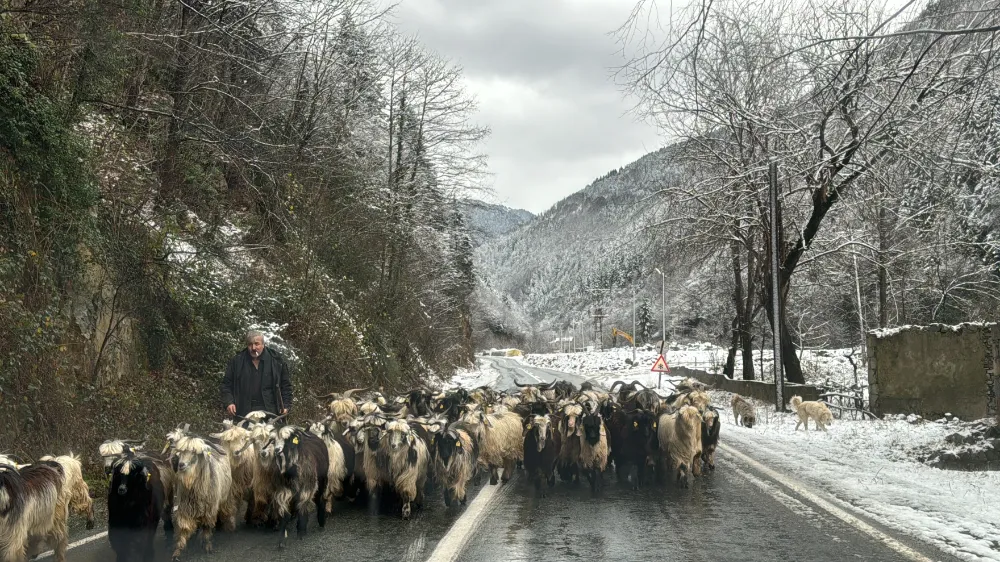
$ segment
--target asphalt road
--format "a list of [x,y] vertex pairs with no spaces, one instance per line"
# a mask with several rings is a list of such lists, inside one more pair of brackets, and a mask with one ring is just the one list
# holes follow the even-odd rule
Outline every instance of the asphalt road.
[[[278,533],[240,528],[234,533],[216,533],[215,554],[203,554],[197,539],[190,542],[183,561],[246,562],[250,560],[367,561],[491,561],[672,561],[856,561],[957,560],[905,537],[894,537],[912,552],[903,554],[806,500],[725,451],[718,452],[717,471],[695,481],[689,489],[654,485],[638,491],[617,484],[612,470],[605,474],[605,488],[595,497],[587,487],[558,483],[546,498],[536,498],[528,482],[519,476],[506,486],[472,489],[467,507],[445,508],[438,493],[430,495],[424,508],[408,523],[397,516],[375,514],[368,508],[338,503],[325,529],[319,530],[313,518],[308,536],[302,541],[292,538],[284,551],[277,550]],[[500,373],[496,388],[514,388],[513,381],[524,383],[564,378],[578,384],[586,378],[528,367],[509,359],[480,357]],[[115,559],[105,537],[69,550],[69,561],[101,562]],[[169,560],[170,548],[160,533],[157,560]]]

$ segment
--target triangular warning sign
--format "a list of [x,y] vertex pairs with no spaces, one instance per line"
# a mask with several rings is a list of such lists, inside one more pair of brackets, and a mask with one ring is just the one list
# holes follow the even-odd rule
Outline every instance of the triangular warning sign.
[[663,355],[661,354],[656,361],[653,366],[651,370],[653,372],[669,372],[669,368]]

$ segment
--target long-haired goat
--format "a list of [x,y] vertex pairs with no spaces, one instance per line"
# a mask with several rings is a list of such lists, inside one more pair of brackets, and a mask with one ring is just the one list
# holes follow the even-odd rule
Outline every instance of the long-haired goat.
[[[71,453],[64,456],[43,456],[38,463],[48,465],[59,470],[63,479],[56,508],[53,524],[54,537],[68,537],[68,517],[70,513],[80,514],[86,517],[86,526],[88,530],[94,528],[94,511],[89,489],[82,475],[82,466],[78,457]],[[33,546],[33,551],[28,555],[36,555],[42,552],[46,541],[38,539]],[[61,560],[58,544],[48,544],[56,550],[56,560]]]
[[435,436],[435,466],[436,478],[444,489],[444,499],[446,506],[450,506],[453,500],[458,500],[463,506],[466,502],[466,487],[477,470],[478,454],[478,446],[468,432],[458,428],[445,429],[440,435]]
[[56,513],[64,475],[59,467],[46,464],[19,466],[10,458],[0,455],[0,558],[5,562],[24,562],[28,559],[30,542],[41,539],[48,540],[54,545],[57,559],[63,561],[68,545],[68,535],[59,536],[55,523]]
[[233,530],[235,526],[236,495],[233,490],[230,460],[224,448],[199,437],[188,434],[179,429],[168,435],[168,447],[172,452],[171,461],[176,471],[174,521],[177,533],[173,559],[178,560],[190,537],[200,528],[205,551],[212,552],[212,537],[217,521],[221,521],[225,530]]
[[599,413],[588,413],[583,416],[581,421],[582,431],[580,438],[580,449],[579,464],[581,469],[586,472],[592,491],[596,491],[600,489],[603,483],[603,473],[606,468],[609,456],[606,428]]
[[718,444],[721,426],[721,421],[717,410],[713,407],[709,406],[703,414],[702,427],[702,460],[709,470],[715,471],[715,454]]
[[580,436],[582,435],[582,428],[579,422],[583,414],[583,406],[575,402],[567,401],[560,404],[557,414],[553,417],[557,422],[556,427],[558,431],[561,445],[557,462],[557,467],[561,480],[568,482],[579,481]]
[[246,500],[250,504],[253,500],[251,496],[254,476],[257,459],[251,446],[252,444],[251,431],[240,425],[235,425],[229,420],[223,420],[224,429],[222,432],[210,434],[212,438],[218,439],[228,455],[232,474],[232,481],[233,491],[238,501]]
[[169,514],[164,514],[165,494],[159,465],[148,457],[137,456],[131,448],[125,448],[121,456],[111,462],[108,495],[108,538],[119,562],[127,562],[140,559],[151,562],[155,559],[154,538],[161,517],[169,518]]
[[330,416],[322,422],[314,423],[310,426],[310,432],[323,440],[327,448],[329,461],[326,503],[327,513],[332,513],[334,500],[346,495],[352,500],[356,495],[354,483],[355,457],[355,448],[345,436],[343,430],[339,430],[339,422]]
[[305,538],[308,524],[309,502],[315,502],[319,526],[324,528],[327,514],[326,505],[329,464],[329,456],[327,446],[322,439],[296,426],[286,426],[276,430],[274,437],[274,460],[280,476],[277,480],[274,501],[280,518],[279,535],[279,547],[283,547],[288,536],[287,527],[292,517],[296,517],[297,534],[299,539]]
[[351,420],[355,418],[359,412],[357,403],[352,396],[356,392],[361,392],[367,389],[362,388],[355,388],[347,390],[343,393],[331,393],[324,397],[333,399],[326,406],[329,415],[333,417],[338,427],[339,431],[343,432],[347,427]]
[[411,512],[411,504],[416,503],[419,507],[422,503],[424,485],[427,477],[429,455],[426,444],[417,435],[405,420],[392,420],[385,425],[385,431],[381,438],[377,457],[381,476],[383,481],[391,484],[402,501],[402,519],[409,519]]
[[664,461],[670,472],[676,474],[676,481],[688,488],[688,473],[692,472],[696,476],[700,475],[702,446],[701,441],[701,416],[696,407],[687,405],[682,407],[675,413],[661,415],[659,419],[658,438],[660,449],[664,457]]
[[799,420],[795,428],[796,431],[803,423],[805,430],[808,431],[808,421],[810,418],[814,420],[815,424],[820,430],[827,431],[826,426],[832,422],[833,418],[832,414],[827,405],[822,402],[814,401],[803,401],[800,396],[795,395],[790,399],[790,404],[797,414]]
[[471,435],[479,445],[479,465],[490,472],[490,484],[495,485],[501,480],[499,470],[503,469],[502,480],[505,484],[512,478],[516,463],[523,458],[523,441],[521,416],[512,412],[488,414],[482,411],[475,411],[464,416],[462,421],[468,426]]

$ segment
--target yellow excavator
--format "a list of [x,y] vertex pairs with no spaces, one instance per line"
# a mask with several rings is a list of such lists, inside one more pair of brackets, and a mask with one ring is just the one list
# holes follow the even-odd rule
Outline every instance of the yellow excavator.
[[634,342],[633,337],[629,334],[614,327],[612,329],[612,345],[614,346],[617,336],[621,336],[631,343],[634,347]]

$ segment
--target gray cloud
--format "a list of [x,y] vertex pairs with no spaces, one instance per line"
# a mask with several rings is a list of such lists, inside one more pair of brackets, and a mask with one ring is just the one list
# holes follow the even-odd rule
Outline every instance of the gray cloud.
[[622,98],[610,77],[610,68],[620,62],[614,37],[609,35],[627,16],[632,4],[626,0],[404,0],[396,12],[397,25],[405,32],[418,34],[423,44],[464,67],[468,87],[480,100],[479,122],[490,126],[494,132],[484,148],[490,156],[496,199],[505,204],[539,213],[609,170],[619,167],[660,146],[655,129],[625,114],[631,102]]

